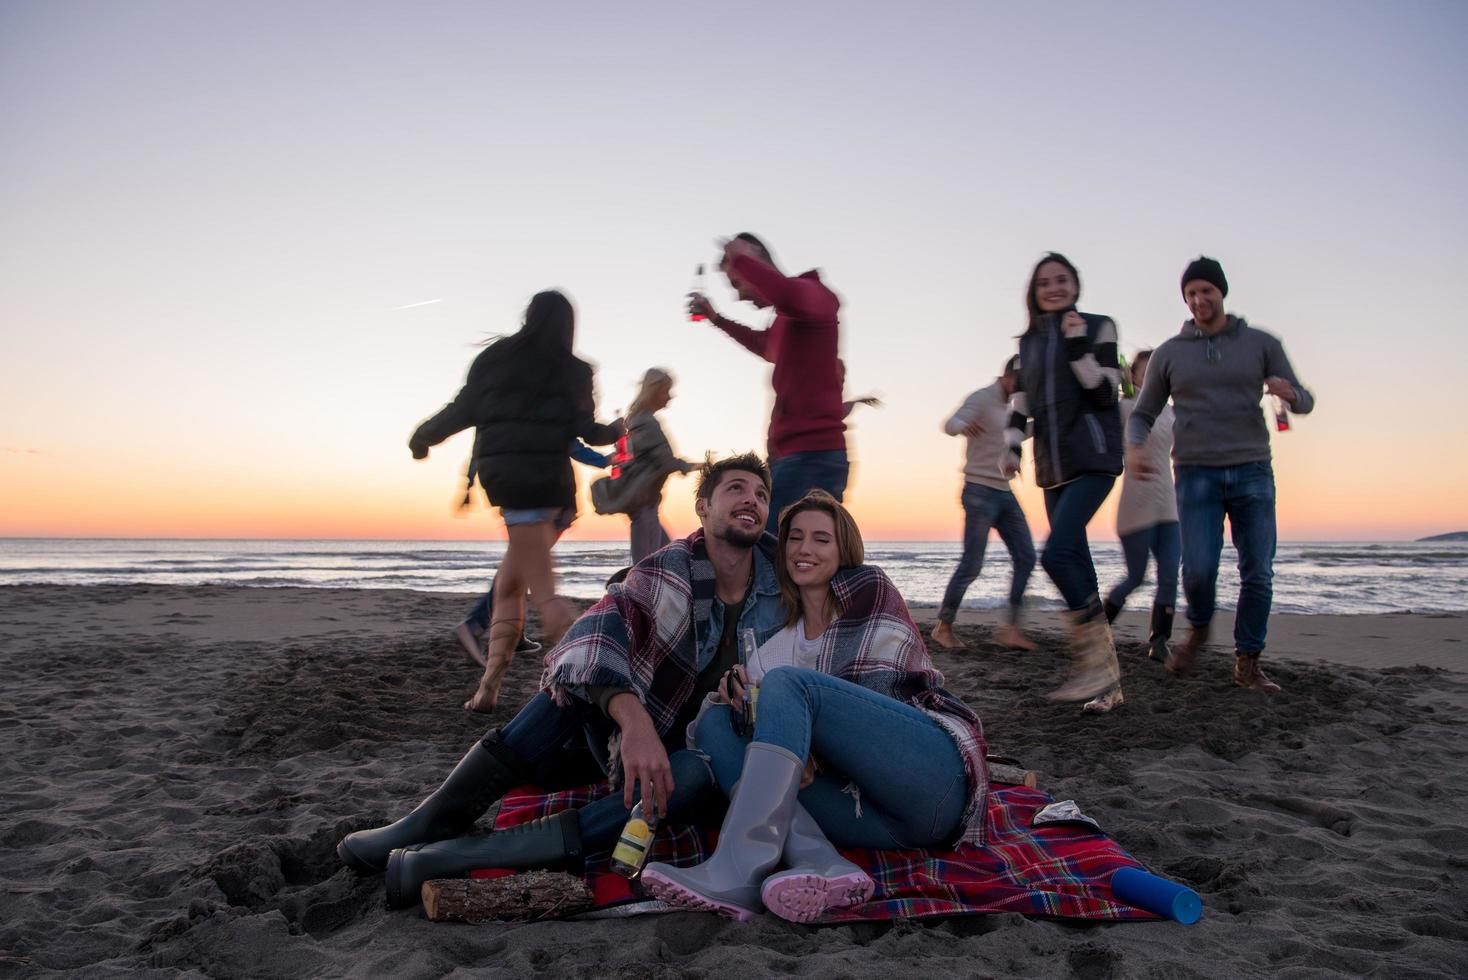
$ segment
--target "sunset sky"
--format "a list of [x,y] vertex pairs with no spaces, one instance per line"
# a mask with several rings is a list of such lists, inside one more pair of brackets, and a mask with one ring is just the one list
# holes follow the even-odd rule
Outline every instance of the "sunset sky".
[[[762,447],[770,400],[767,368],[714,329],[688,323],[680,305],[697,263],[714,261],[716,236],[754,230],[789,273],[816,267],[843,299],[843,346],[851,393],[880,393],[887,406],[853,415],[851,506],[869,537],[930,541],[959,535],[962,444],[939,427],[968,392],[991,381],[1023,325],[1023,287],[1034,260],[1055,248],[1080,266],[1083,308],[1115,317],[1125,352],[1162,342],[1186,319],[1177,277],[1199,252],[1219,257],[1230,279],[1229,309],[1278,334],[1320,407],[1274,443],[1283,539],[1394,539],[1468,527],[1468,328],[1460,294],[1468,258],[1468,6],[1460,2],[626,4],[89,2],[8,0],[0,15],[0,536],[500,538],[500,520],[482,502],[465,518],[452,513],[473,435],[466,432],[414,463],[406,437],[456,391],[481,339],[513,330],[531,293],[560,286],[579,307],[577,351],[597,365],[601,417],[614,418],[648,365],[667,366],[679,380],[663,424],[684,456]],[[663,513],[674,534],[693,528],[692,480],[672,479]],[[590,513],[584,468],[580,539],[625,537],[627,521]],[[736,303],[722,281],[712,292],[725,314],[761,326],[769,315]],[[1020,497],[1042,537],[1044,513],[1027,466]],[[1092,531],[1113,538],[1114,494]]]

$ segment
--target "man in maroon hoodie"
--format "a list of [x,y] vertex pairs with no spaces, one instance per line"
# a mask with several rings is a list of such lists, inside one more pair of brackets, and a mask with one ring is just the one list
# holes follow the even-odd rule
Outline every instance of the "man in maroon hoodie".
[[814,270],[789,278],[776,267],[766,246],[755,236],[744,231],[727,242],[720,267],[741,299],[761,308],[774,307],[777,317],[768,329],[756,330],[719,315],[705,296],[695,293],[690,296],[689,311],[702,315],[744,347],[774,365],[772,378],[775,400],[768,431],[768,455],[773,485],[767,529],[776,532],[779,512],[811,490],[819,487],[841,501],[847,484],[849,467],[844,434],[844,407],[838,347],[840,301]]

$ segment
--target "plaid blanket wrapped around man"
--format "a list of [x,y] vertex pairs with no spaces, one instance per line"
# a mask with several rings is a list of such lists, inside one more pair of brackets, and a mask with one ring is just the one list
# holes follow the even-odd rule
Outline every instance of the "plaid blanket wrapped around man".
[[[665,737],[694,689],[698,673],[699,623],[706,629],[714,596],[714,579],[702,529],[645,559],[576,622],[557,647],[546,656],[542,685],[561,705],[597,686],[628,687],[640,698],[660,735]],[[831,582],[840,611],[823,635],[817,669],[917,707],[935,720],[954,740],[964,763],[970,789],[959,845],[983,845],[985,829],[985,798],[988,788],[987,749],[979,717],[961,701],[946,691],[899,590],[879,567],[864,565],[839,571]],[[759,545],[770,555],[775,540],[767,533]],[[609,748],[614,767],[620,758],[615,744]]]
[[[871,900],[860,906],[830,912],[821,922],[867,921],[1008,912],[1049,917],[1094,920],[1138,920],[1158,917],[1117,900],[1108,885],[1116,869],[1142,866],[1110,838],[1090,828],[1076,825],[1031,826],[1034,814],[1053,800],[1041,790],[1019,786],[994,786],[988,794],[986,812],[986,846],[955,851],[841,849],[842,853],[869,873],[877,885]],[[510,827],[572,807],[581,807],[612,790],[608,783],[548,794],[529,786],[509,793],[502,802],[495,829]],[[712,854],[717,837],[717,826],[664,825],[658,829],[648,859],[685,867],[700,863]],[[589,859],[585,877],[600,910],[636,907],[645,900],[627,880],[609,870],[606,854]],[[473,873],[475,877],[497,877],[505,872],[487,870]]]

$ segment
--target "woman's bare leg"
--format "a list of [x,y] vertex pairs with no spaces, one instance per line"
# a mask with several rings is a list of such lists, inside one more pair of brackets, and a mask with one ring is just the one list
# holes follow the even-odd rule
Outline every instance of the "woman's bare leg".
[[497,702],[501,681],[513,660],[515,649],[523,632],[524,618],[525,580],[523,572],[523,554],[527,546],[515,532],[520,528],[538,528],[544,525],[513,525],[507,529],[509,542],[494,584],[493,614],[488,631],[488,645],[483,673],[476,692],[465,704],[467,710],[485,712],[491,711]]
[[519,552],[521,570],[531,601],[539,615],[547,647],[553,647],[575,619],[574,609],[567,599],[556,596],[553,562],[551,550],[562,532],[549,522],[511,528],[513,542],[513,532],[523,529],[522,538],[527,545]]
[[526,590],[539,615],[546,644],[553,647],[575,620],[574,606],[565,598],[556,596],[551,549],[564,531],[548,521],[507,526],[508,546],[495,583],[494,618],[490,625],[485,671],[476,692],[465,705],[468,710],[488,712],[496,705],[502,677],[512,662],[516,646],[523,632]]

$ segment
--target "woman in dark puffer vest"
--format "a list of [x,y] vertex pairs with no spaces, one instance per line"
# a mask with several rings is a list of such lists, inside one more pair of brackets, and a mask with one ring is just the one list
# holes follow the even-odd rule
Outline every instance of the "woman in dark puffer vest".
[[452,402],[418,427],[408,443],[415,459],[426,458],[429,448],[472,425],[476,427],[473,470],[491,505],[500,507],[509,542],[496,579],[486,667],[476,692],[464,707],[486,712],[494,708],[503,672],[508,668],[523,627],[526,589],[539,614],[547,641],[552,646],[576,618],[570,602],[556,595],[550,548],[575,516],[576,483],[566,449],[575,437],[597,446],[615,442],[622,430],[620,421],[604,425],[595,421],[592,367],[572,354],[576,313],[564,294],[551,290],[535,294],[526,310],[520,331],[491,343],[472,363],[467,380]]
[[1026,294],[1030,325],[1019,341],[1020,374],[1006,434],[1010,452],[1003,468],[1007,476],[1019,470],[1020,446],[1032,418],[1036,481],[1042,487],[1051,530],[1040,561],[1066,602],[1072,623],[1073,674],[1051,697],[1068,701],[1092,699],[1087,710],[1106,710],[1120,702],[1119,673],[1113,641],[1104,614],[1085,528],[1109,493],[1122,468],[1123,451],[1118,400],[1120,377],[1116,327],[1109,317],[1076,311],[1080,287],[1077,269],[1061,254],[1049,253],[1034,268]]

